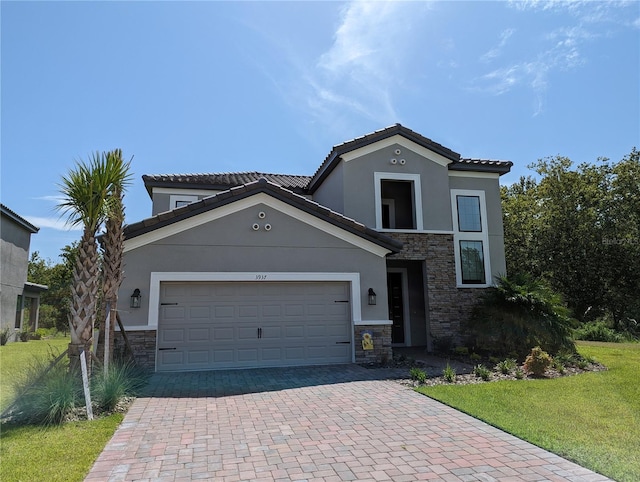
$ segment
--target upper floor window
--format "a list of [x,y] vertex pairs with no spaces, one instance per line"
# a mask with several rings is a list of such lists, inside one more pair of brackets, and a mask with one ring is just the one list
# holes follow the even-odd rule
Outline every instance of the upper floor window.
[[182,195],[170,195],[170,209],[172,210],[189,204],[198,201],[198,196]]
[[480,196],[456,195],[457,203],[458,230],[462,232],[482,232],[482,219],[480,209]]
[[419,175],[399,173],[384,173],[374,172],[375,188],[376,228],[387,230],[422,230],[422,209],[420,179]]
[[485,196],[485,191],[451,190],[452,213],[454,224],[454,247],[456,262],[456,276],[458,286],[472,287],[489,286],[491,274],[488,246],[489,240],[488,235]]

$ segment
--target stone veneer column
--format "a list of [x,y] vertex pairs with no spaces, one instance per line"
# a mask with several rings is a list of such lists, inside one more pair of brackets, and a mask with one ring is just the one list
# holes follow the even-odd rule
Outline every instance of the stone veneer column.
[[454,342],[459,343],[465,338],[461,326],[470,316],[478,297],[484,290],[475,288],[457,288],[456,278],[453,234],[413,233],[384,233],[404,244],[402,251],[387,258],[393,260],[424,261],[426,266],[425,297],[428,301],[428,324],[429,336],[431,340],[441,340],[450,339]]
[[[385,363],[391,360],[393,355],[391,343],[391,325],[357,325],[354,330],[355,354],[355,359],[356,363]],[[364,331],[371,331],[373,339],[373,350],[364,350],[362,344],[362,335]]]
[[[136,364],[146,369],[155,370],[156,342],[157,331],[153,330],[137,331],[127,331],[126,334],[133,351],[133,356]],[[125,354],[126,346],[121,332],[117,330],[114,342],[114,353],[119,354]]]

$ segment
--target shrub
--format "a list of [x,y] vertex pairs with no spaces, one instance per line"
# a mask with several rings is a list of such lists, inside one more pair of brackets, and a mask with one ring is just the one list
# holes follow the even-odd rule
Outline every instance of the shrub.
[[19,337],[20,341],[25,342],[29,341],[31,337],[30,333],[28,330],[24,330],[19,333]]
[[598,320],[596,321],[590,322],[583,325],[574,331],[574,338],[578,340],[598,341],[605,342],[613,342],[618,343],[626,341],[626,338],[623,334],[619,333],[608,327],[604,320]]
[[447,363],[447,364],[443,370],[443,376],[446,381],[450,383],[454,382],[456,378],[456,372],[455,368],[451,367],[449,363]]
[[526,357],[524,365],[525,370],[535,376],[544,376],[546,371],[552,363],[552,357],[548,353],[544,351],[539,347],[536,347],[531,350],[530,354]]
[[412,367],[410,370],[410,376],[412,380],[415,380],[419,382],[419,383],[423,383],[426,379],[426,373],[421,369],[417,367]]
[[0,331],[0,346],[5,346],[8,341],[10,337],[11,331],[11,329],[7,327],[1,330]]
[[469,353],[469,351],[467,347],[459,346],[460,347],[456,347],[454,350],[455,355],[462,356],[467,356]]
[[514,374],[516,378],[517,379],[519,380],[524,378],[524,372],[521,367],[517,367],[515,370]]
[[497,364],[497,369],[503,374],[507,374],[511,372],[516,366],[516,360],[512,358],[507,358]]
[[476,361],[478,361],[482,359],[481,355],[474,353],[473,352],[470,356],[471,360]]
[[474,373],[477,377],[483,379],[481,380],[488,381],[491,377],[491,372],[488,368],[481,364],[474,366]]
[[434,350],[438,353],[448,353],[452,350],[453,346],[453,338],[448,336],[443,337],[435,338],[433,340],[433,346]]
[[111,364],[108,369],[106,374],[101,370],[94,371],[94,375],[92,381],[92,401],[101,409],[105,411],[111,411],[115,408],[119,401],[125,397],[134,395],[146,383],[146,375],[132,364]]
[[497,286],[487,290],[476,307],[466,329],[477,346],[495,353],[506,354],[514,352],[523,357],[531,346],[540,346],[545,350],[555,353],[561,350],[574,351],[572,323],[568,309],[563,305],[561,297],[541,281],[533,279],[525,275],[518,275],[513,278],[499,277]]

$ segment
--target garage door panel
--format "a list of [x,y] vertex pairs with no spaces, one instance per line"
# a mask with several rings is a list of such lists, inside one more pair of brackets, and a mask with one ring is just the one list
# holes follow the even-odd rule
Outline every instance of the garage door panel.
[[261,339],[268,340],[273,339],[280,340],[283,336],[283,328],[280,326],[263,326],[261,334]]
[[177,320],[182,320],[186,317],[186,312],[184,307],[176,306],[163,306],[162,312],[163,318],[168,320],[172,319]]
[[284,328],[284,339],[299,339],[304,338],[305,334],[305,329],[304,325],[289,325]]
[[278,317],[282,316],[282,306],[278,304],[279,305],[263,305],[262,308],[262,316],[265,317]]
[[244,305],[239,307],[238,314],[239,318],[245,318],[258,319],[259,311],[260,311],[258,305]]
[[192,328],[187,330],[188,335],[187,340],[190,343],[194,342],[197,343],[207,342],[210,336],[209,331],[210,331],[208,327],[203,328]]
[[258,357],[258,348],[238,348],[237,351],[237,360],[240,362],[245,362],[249,361],[254,362],[258,362],[259,358]]
[[171,329],[163,330],[160,337],[160,342],[162,343],[169,342],[167,343],[178,342],[184,342],[185,336],[184,329],[180,328],[176,329]]
[[345,282],[178,282],[161,284],[161,302],[170,302],[178,305],[162,306],[159,322],[158,346],[170,349],[158,352],[158,371],[195,370],[269,366],[308,365],[351,362],[352,344],[342,344],[351,340],[350,306],[348,300],[350,291],[349,284]]
[[189,310],[189,319],[194,320],[199,319],[210,320],[211,316],[211,310],[209,306],[191,306]]
[[210,360],[209,353],[209,349],[205,350],[189,350],[188,355],[188,364],[193,365],[208,365]]
[[216,319],[222,319],[226,318],[231,319],[235,318],[235,306],[214,305],[214,314]]

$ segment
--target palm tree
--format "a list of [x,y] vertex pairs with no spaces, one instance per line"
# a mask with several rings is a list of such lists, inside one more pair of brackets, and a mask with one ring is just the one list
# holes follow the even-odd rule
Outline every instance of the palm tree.
[[124,233],[123,229],[124,213],[123,197],[125,188],[129,183],[131,177],[128,172],[130,165],[130,161],[126,163],[123,161],[121,148],[107,153],[107,162],[111,164],[114,170],[121,174],[120,178],[114,180],[107,204],[107,216],[102,245],[103,249],[103,273],[104,277],[103,292],[103,297],[105,304],[105,315],[109,321],[108,329],[106,329],[106,322],[101,324],[104,340],[102,348],[104,350],[105,370],[112,360],[113,352],[114,329],[116,320],[118,296],[118,291],[123,278],[122,263],[124,243]]
[[[72,225],[83,225],[83,230],[73,271],[73,278],[70,313],[70,325],[71,341],[69,348],[70,369],[74,370],[79,367],[80,354],[83,349],[90,354],[97,306],[98,282],[98,253],[95,235],[106,218],[107,202],[114,187],[127,177],[125,165],[108,161],[108,155],[95,152],[87,162],[79,161],[75,169],[71,169],[62,179],[60,189],[63,199],[57,207],[62,213],[68,215],[68,222]],[[90,357],[88,363],[90,368]]]

